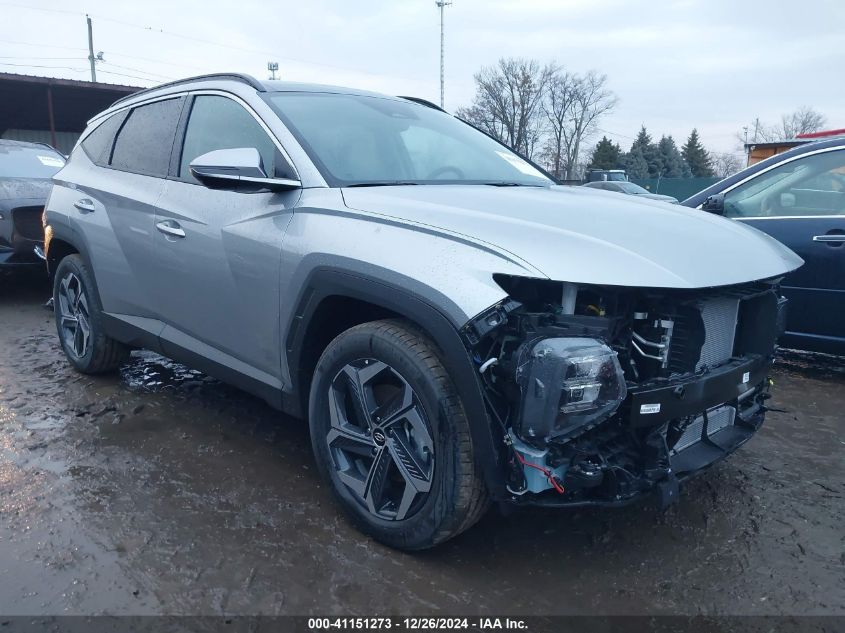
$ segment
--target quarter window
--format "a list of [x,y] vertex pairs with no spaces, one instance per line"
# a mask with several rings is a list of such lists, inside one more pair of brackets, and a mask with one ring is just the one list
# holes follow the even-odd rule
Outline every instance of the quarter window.
[[735,218],[832,215],[845,215],[845,150],[837,150],[807,156],[783,164],[755,177],[726,194],[724,204],[726,216]]
[[[198,182],[190,172],[190,163],[199,156],[215,150],[241,148],[256,148],[261,156],[264,169],[269,177],[276,177],[277,150],[273,142],[257,120],[239,104],[227,97],[211,95],[200,95],[195,98],[186,130],[180,163],[179,178],[193,182]],[[279,177],[291,177],[282,173]]]
[[126,116],[126,111],[111,116],[100,124],[82,141],[81,146],[84,151],[95,164],[102,166],[108,165],[115,136]]
[[134,108],[118,134],[115,143],[110,166],[116,169],[164,178],[168,172],[171,153],[182,105],[183,98],[176,98],[152,103]]

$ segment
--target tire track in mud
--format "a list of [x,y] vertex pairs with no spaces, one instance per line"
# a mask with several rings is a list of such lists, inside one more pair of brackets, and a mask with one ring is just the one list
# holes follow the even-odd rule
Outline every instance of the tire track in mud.
[[646,505],[611,511],[491,513],[475,528],[435,550],[412,556],[388,550],[351,529],[315,473],[306,427],[275,412],[260,401],[208,377],[150,353],[137,351],[116,376],[91,377],[74,374],[61,356],[50,315],[39,307],[49,291],[43,283],[0,284],[0,574],[15,581],[0,583],[0,613],[341,614],[404,613],[549,613],[845,614],[845,561],[841,523],[845,508],[841,470],[845,436],[845,362],[786,353],[776,366],[773,411],[758,436],[733,456],[687,486],[678,505],[662,515]]

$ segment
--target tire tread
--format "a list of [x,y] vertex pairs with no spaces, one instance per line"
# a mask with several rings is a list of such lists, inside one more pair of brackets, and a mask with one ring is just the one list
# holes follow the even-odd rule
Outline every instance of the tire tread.
[[[117,369],[129,356],[129,349],[121,343],[105,334],[102,325],[102,306],[97,291],[92,274],[81,255],[75,253],[68,255],[62,259],[56,269],[56,285],[63,267],[70,266],[76,269],[76,273],[80,276],[89,300],[89,310],[93,336],[91,342],[93,352],[88,362],[82,364],[68,356],[71,362],[78,371],[87,374],[99,374],[111,372]],[[54,290],[54,306],[58,306],[55,288]]]
[[456,492],[453,503],[438,504],[435,520],[439,527],[427,542],[414,544],[403,548],[417,550],[433,547],[465,531],[477,522],[489,508],[490,501],[479,465],[475,457],[467,418],[453,382],[442,362],[436,345],[426,332],[411,322],[399,319],[387,319],[354,326],[337,338],[362,333],[394,339],[428,371],[436,384],[440,393],[445,394],[440,403],[441,410],[449,422],[457,447],[458,461],[455,465]]

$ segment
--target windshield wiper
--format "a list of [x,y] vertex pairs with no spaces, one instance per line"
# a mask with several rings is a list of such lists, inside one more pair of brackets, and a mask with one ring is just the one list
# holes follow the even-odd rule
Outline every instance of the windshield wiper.
[[368,182],[361,182],[343,185],[345,187],[371,187],[394,186],[399,186],[418,185],[419,183],[411,181],[372,181]]

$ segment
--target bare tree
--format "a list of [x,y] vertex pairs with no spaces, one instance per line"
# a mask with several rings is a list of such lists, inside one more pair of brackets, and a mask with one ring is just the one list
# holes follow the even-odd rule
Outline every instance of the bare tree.
[[716,176],[720,178],[725,178],[741,170],[744,166],[741,158],[735,154],[727,153],[711,153],[712,168]]
[[767,124],[757,119],[743,129],[742,133],[737,134],[738,140],[744,144],[747,131],[747,142],[754,143],[774,142],[792,139],[798,135],[820,131],[827,121],[826,117],[809,106],[803,106],[791,113],[782,115],[780,123],[774,124]]
[[457,115],[495,137],[518,152],[530,158],[535,153],[542,130],[538,120],[541,102],[548,83],[555,70],[554,66],[542,66],[535,60],[503,58],[494,67],[485,67],[475,75],[476,93],[471,106],[457,110]]
[[548,162],[554,174],[559,177],[563,174],[568,179],[574,178],[579,162],[579,157],[583,144],[596,130],[598,120],[618,103],[615,95],[606,87],[607,77],[590,70],[584,75],[573,74],[557,68],[549,80],[542,108],[548,127],[548,137],[546,146]]
[[819,131],[826,124],[826,117],[809,106],[803,106],[790,114],[782,116],[781,129],[784,138],[793,138],[799,134],[805,134]]
[[541,107],[548,129],[548,135],[544,152],[546,161],[551,172],[558,178],[563,178],[567,165],[563,155],[567,130],[576,97],[578,77],[558,67],[548,83],[546,94]]

